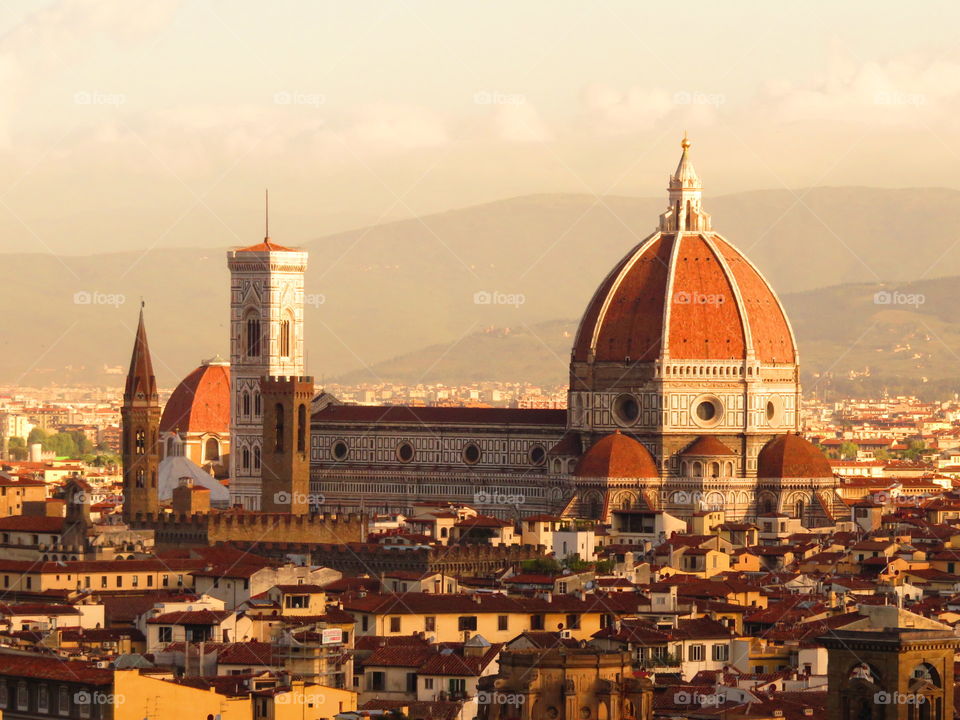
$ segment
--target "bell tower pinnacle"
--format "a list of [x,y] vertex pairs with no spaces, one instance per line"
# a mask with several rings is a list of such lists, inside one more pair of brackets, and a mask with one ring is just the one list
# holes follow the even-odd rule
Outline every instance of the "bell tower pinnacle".
[[158,473],[159,457],[158,434],[160,418],[160,408],[156,382],[144,324],[143,307],[141,303],[139,322],[125,388],[121,413],[122,424],[123,510],[124,520],[129,523],[136,519],[138,515],[157,514],[159,510]]

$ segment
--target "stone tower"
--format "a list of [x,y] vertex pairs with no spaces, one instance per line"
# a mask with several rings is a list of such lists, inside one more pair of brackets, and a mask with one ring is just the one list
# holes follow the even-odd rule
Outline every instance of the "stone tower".
[[860,606],[860,610],[867,618],[817,639],[828,651],[828,717],[834,720],[906,720],[910,719],[945,720],[953,717],[954,679],[954,656],[960,640],[949,626],[892,606]]
[[144,323],[142,306],[129,371],[127,376],[121,413],[122,425],[123,509],[124,520],[129,523],[140,514],[157,514],[159,509],[158,480],[159,451],[158,436],[160,409],[156,383]]
[[299,515],[308,513],[316,502],[311,502],[309,494],[310,472],[310,406],[314,391],[313,377],[267,377],[261,383],[263,409],[262,465],[261,470],[262,489],[261,510]]
[[302,376],[304,372],[303,322],[304,278],[307,262],[306,252],[277,245],[271,241],[268,234],[258,245],[228,251],[228,265],[231,275],[231,502],[252,510],[260,510],[264,406],[260,386],[261,378],[268,376]]

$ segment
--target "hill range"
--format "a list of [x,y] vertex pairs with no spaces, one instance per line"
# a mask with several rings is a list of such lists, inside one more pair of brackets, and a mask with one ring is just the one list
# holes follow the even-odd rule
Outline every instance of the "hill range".
[[[616,261],[654,229],[662,199],[565,195],[522,197],[328,235],[301,244],[310,252],[306,307],[308,367],[318,380],[454,382],[488,379],[562,384],[575,323],[595,288]],[[808,389],[816,385],[952,388],[960,377],[960,329],[953,310],[960,305],[960,235],[960,191],[942,189],[817,188],[797,191],[759,191],[709,198],[714,226],[756,263],[783,299],[797,335]],[[2,255],[7,272],[0,296],[6,311],[0,356],[0,383],[27,385],[86,383],[117,385],[128,362],[139,300],[145,300],[150,343],[160,383],[170,387],[206,357],[228,354],[228,278],[224,248],[170,248],[77,256],[13,253]],[[260,240],[251,228],[250,243]]]

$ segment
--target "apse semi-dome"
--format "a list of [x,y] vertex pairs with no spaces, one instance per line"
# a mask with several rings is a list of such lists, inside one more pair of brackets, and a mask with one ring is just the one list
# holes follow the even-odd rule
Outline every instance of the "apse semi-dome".
[[818,448],[807,440],[795,434],[785,434],[776,437],[768,442],[761,450],[757,459],[757,477],[761,479],[806,478],[834,478],[834,472],[828,460]]
[[160,423],[160,432],[193,432],[226,433],[230,430],[230,378],[229,363],[215,359],[203,363],[180,382],[171,395],[164,408]]
[[666,358],[683,361],[712,360],[755,360],[765,364],[795,364],[797,360],[796,344],[787,318],[778,297],[756,267],[727,240],[711,229],[710,217],[701,207],[701,183],[689,157],[690,142],[684,137],[681,160],[669,186],[670,208],[661,216],[659,231],[631,250],[602,282],[584,313],[573,349],[573,362],[652,362]]
[[574,472],[574,476],[588,478],[658,478],[660,473],[650,453],[640,442],[617,431],[600,439],[581,457]]

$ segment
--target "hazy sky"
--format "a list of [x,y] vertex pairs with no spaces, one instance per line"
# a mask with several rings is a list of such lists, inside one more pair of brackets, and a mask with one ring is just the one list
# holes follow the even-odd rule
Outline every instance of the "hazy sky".
[[346,0],[324,1],[10,0],[0,10],[0,251],[79,253],[185,245],[225,246],[258,241],[262,233],[262,191],[271,188],[272,234],[280,242],[296,243],[352,226],[530,193],[661,194],[677,158],[679,137],[688,128],[708,195],[752,189],[836,185],[960,187],[960,7],[956,2],[627,2]]

